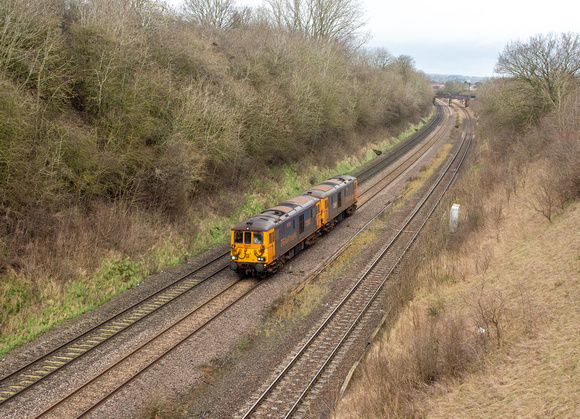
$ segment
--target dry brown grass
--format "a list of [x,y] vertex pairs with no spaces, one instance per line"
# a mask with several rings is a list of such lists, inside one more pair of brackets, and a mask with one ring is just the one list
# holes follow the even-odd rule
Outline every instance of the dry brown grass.
[[512,311],[506,346],[491,357],[485,374],[470,374],[459,386],[453,383],[440,386],[425,403],[424,411],[431,417],[577,417],[580,413],[580,375],[578,370],[580,359],[580,335],[578,326],[580,322],[580,237],[578,229],[580,222],[580,205],[575,203],[551,225],[525,203],[532,197],[528,189],[510,208],[513,212],[506,215],[501,235],[502,242],[494,246],[496,257],[489,270],[499,289],[511,294],[510,304]]
[[[458,245],[439,255],[421,268],[416,283],[420,284],[415,298],[385,336],[376,343],[357,372],[346,396],[336,408],[336,418],[370,417],[579,417],[580,407],[578,363],[580,359],[580,309],[580,233],[580,204],[575,202],[549,222],[530,205],[535,201],[533,185],[540,168],[538,163],[520,184],[526,184],[507,202],[507,190],[499,188],[482,202],[485,214],[501,212],[501,216],[487,217],[486,228],[473,232]],[[487,330],[479,334],[480,327]]]

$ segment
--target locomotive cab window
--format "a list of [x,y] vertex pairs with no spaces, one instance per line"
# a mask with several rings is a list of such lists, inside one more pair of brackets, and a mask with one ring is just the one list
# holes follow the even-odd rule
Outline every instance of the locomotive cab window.
[[234,243],[240,244],[243,243],[243,237],[244,233],[241,231],[235,231],[234,234]]
[[244,244],[251,244],[251,237],[252,233],[250,232],[245,232],[244,235]]
[[259,232],[254,232],[253,237],[253,244],[263,244],[263,233]]

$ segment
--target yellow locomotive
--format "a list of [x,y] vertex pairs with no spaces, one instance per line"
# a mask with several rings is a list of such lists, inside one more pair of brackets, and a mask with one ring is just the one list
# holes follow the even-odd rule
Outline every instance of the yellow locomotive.
[[264,277],[279,270],[283,263],[312,243],[321,233],[327,231],[338,222],[355,211],[357,202],[357,178],[347,175],[338,175],[304,192],[235,225],[231,232],[231,257],[230,268],[240,274]]

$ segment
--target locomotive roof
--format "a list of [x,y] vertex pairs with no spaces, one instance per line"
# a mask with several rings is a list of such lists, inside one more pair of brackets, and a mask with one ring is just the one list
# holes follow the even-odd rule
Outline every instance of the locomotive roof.
[[260,231],[267,231],[284,221],[300,213],[304,210],[314,205],[319,199],[331,195],[335,190],[339,190],[351,183],[357,178],[349,175],[338,175],[304,192],[300,195],[291,198],[250,218],[235,225],[231,230]]
[[260,231],[268,231],[278,224],[291,218],[291,217],[300,213],[304,210],[315,205],[317,198],[299,195],[291,198],[250,218],[235,225],[232,229],[235,230]]
[[334,191],[342,189],[345,186],[353,182],[356,178],[352,176],[348,175],[338,175],[322,183],[311,188],[303,193],[303,195],[314,196],[318,198],[325,198],[331,195]]

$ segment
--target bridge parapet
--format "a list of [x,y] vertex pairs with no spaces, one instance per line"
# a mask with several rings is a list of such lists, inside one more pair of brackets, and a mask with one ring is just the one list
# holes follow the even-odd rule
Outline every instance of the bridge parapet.
[[451,101],[454,99],[460,100],[464,101],[465,107],[469,107],[469,102],[470,96],[466,95],[454,94],[439,94],[435,96],[434,100],[437,99],[449,99],[449,105],[451,105]]

